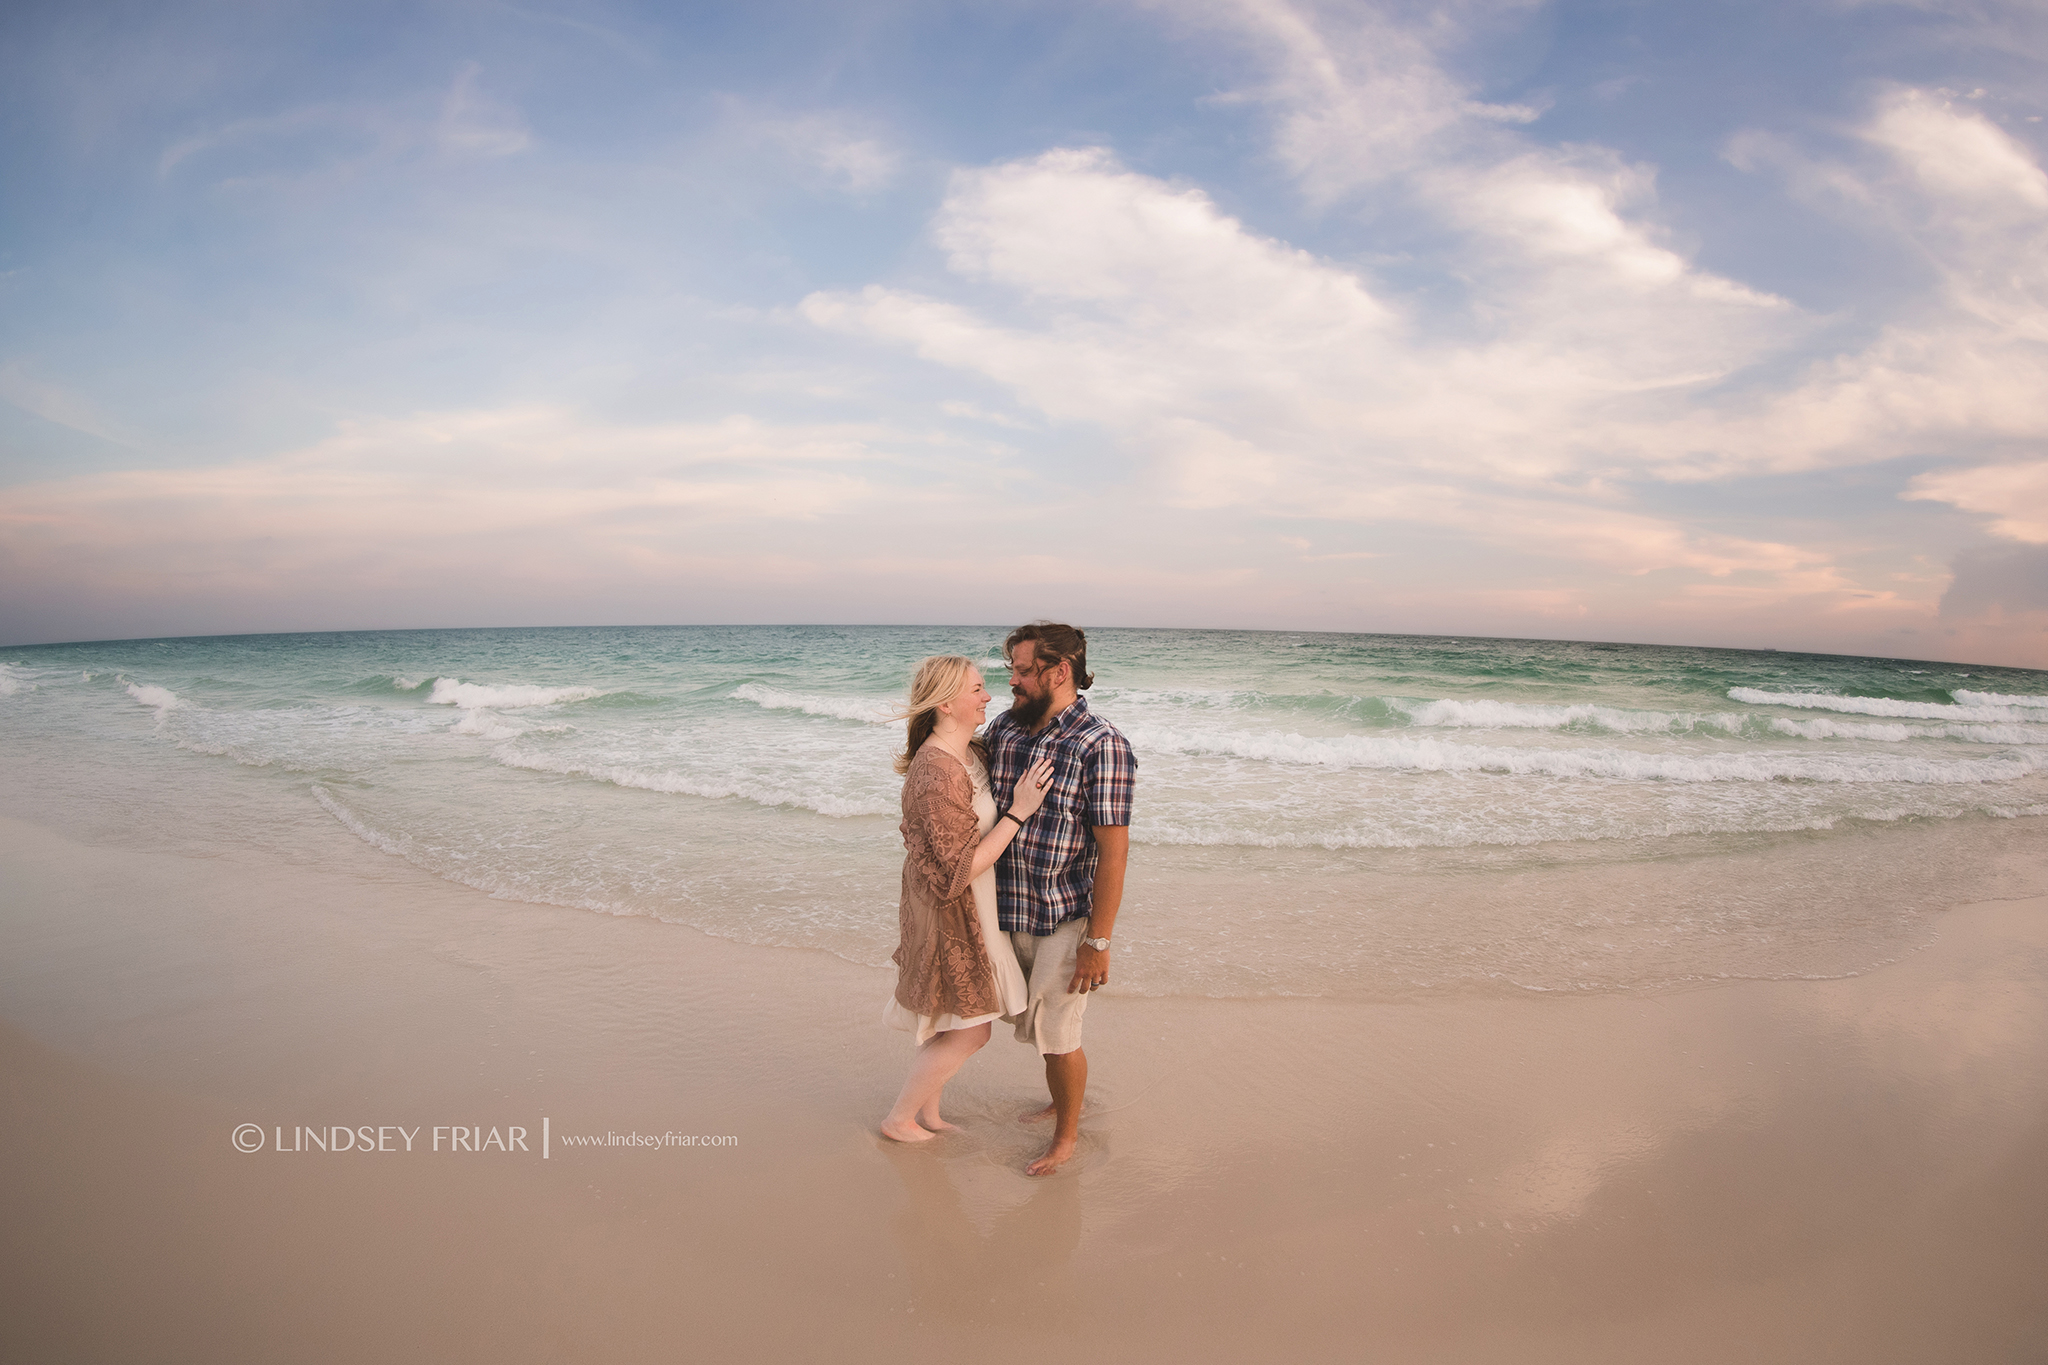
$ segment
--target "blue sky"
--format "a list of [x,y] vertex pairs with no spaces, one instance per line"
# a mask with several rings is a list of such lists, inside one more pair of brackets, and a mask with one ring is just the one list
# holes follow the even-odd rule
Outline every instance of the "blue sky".
[[284,629],[698,621],[999,621],[1049,613],[1093,624],[1248,626],[1673,641],[2048,665],[2048,19],[2036,4],[860,4],[14,5],[0,38],[0,642]]

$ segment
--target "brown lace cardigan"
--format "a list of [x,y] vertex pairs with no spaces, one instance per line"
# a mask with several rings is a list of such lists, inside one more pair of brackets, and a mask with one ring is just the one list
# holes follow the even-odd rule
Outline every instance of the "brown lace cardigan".
[[988,956],[980,934],[971,887],[972,862],[981,837],[973,807],[973,785],[965,766],[936,744],[927,741],[913,758],[903,786],[901,831],[906,847],[899,912],[900,942],[892,960],[900,967],[894,999],[917,1015],[967,1018],[1001,1012],[1002,1007]]

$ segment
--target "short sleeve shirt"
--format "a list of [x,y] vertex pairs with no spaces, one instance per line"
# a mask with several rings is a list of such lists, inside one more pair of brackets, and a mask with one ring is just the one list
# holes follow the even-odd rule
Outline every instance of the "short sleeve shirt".
[[985,733],[992,791],[1000,808],[1008,808],[1018,778],[1043,754],[1054,758],[1054,774],[1044,802],[1018,833],[997,864],[999,926],[1005,931],[1047,936],[1061,923],[1090,914],[1099,854],[1092,827],[1130,825],[1137,763],[1129,742],[1107,721],[1091,714],[1085,698],[1078,698],[1034,735],[1013,721],[1007,711],[990,722]]

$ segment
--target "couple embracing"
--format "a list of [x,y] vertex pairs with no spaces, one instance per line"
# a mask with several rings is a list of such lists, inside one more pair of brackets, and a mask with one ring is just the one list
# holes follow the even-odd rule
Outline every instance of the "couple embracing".
[[986,1043],[998,1018],[1043,1056],[1051,1103],[1025,1120],[1055,1119],[1052,1143],[1026,1170],[1040,1176],[1058,1170],[1074,1152],[1087,1078],[1080,1031],[1088,997],[1109,980],[1111,940],[1125,875],[1136,764],[1129,743],[1078,694],[1092,685],[1082,630],[1041,621],[1013,630],[1004,642],[1014,704],[980,733],[991,697],[971,659],[941,655],[923,660],[912,683],[906,750],[895,766],[903,775],[904,845],[897,986],[884,1017],[916,1035],[917,1049],[909,1075],[880,1131],[897,1141],[921,1142],[953,1127],[940,1117],[940,1092],[964,1061]]

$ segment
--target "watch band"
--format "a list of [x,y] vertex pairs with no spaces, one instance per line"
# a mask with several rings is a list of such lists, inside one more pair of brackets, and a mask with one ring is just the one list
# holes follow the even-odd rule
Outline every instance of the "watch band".
[[1081,942],[1099,952],[1109,951],[1111,941],[1109,937],[1092,938],[1084,936]]

